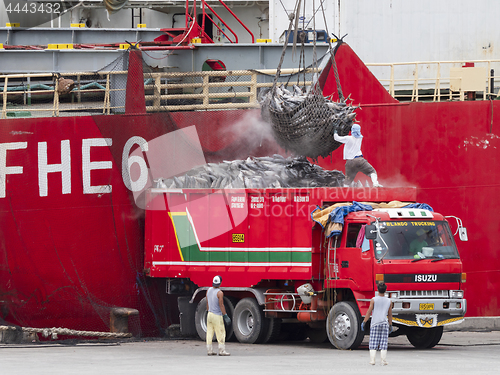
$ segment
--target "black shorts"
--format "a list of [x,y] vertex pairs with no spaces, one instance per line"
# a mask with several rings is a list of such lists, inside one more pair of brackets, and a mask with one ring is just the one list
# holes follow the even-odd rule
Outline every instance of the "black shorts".
[[345,170],[346,168],[346,179],[344,184],[349,185],[352,183],[358,172],[361,172],[368,176],[376,172],[372,165],[365,160],[362,156],[357,158],[346,161]]

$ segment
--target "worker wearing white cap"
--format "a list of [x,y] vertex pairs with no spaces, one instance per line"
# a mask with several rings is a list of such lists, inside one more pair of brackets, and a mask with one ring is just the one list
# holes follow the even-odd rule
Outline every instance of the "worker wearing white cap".
[[231,320],[226,312],[223,300],[223,293],[220,287],[222,280],[221,276],[216,275],[213,279],[212,287],[209,288],[207,292],[207,332],[206,338],[207,352],[209,356],[216,355],[212,348],[212,343],[214,332],[217,338],[219,353],[220,356],[228,356],[231,354],[225,351],[225,337],[226,335],[224,323],[230,324]]
[[344,187],[350,187],[358,172],[361,172],[370,177],[374,187],[383,187],[378,183],[378,179],[376,171],[372,165],[365,160],[361,151],[362,137],[361,132],[361,128],[359,124],[354,124],[351,128],[351,136],[339,136],[336,129],[333,137],[336,141],[344,144],[343,158],[346,160],[345,169],[346,178],[344,182]]

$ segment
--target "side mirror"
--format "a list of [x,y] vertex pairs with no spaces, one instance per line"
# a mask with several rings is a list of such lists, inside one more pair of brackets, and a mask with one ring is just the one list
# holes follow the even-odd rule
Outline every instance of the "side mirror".
[[458,232],[460,240],[463,241],[468,241],[468,237],[466,228],[462,226],[462,221],[460,218],[453,216],[445,216],[446,219],[450,218],[454,218],[456,220],[458,228],[457,227],[457,232],[454,233],[455,236],[457,233]]
[[376,239],[377,237],[377,230],[375,225],[366,225],[365,230],[365,235],[366,239],[371,240]]
[[459,227],[458,229],[459,237],[461,241],[468,241],[467,229],[464,227]]

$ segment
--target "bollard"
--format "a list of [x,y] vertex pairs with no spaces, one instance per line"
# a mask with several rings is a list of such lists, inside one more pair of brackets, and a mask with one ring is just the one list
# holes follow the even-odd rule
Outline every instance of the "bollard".
[[112,308],[110,316],[110,332],[117,333],[128,333],[128,320],[129,316],[134,316],[139,315],[139,311],[135,309],[129,308]]

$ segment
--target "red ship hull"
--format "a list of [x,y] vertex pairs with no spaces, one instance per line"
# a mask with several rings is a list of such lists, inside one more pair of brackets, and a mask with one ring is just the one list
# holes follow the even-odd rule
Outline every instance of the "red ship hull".
[[[80,330],[108,332],[110,328],[110,310],[116,306],[139,309],[139,318],[132,317],[130,330],[136,335],[159,335],[161,329],[177,321],[176,300],[167,300],[164,283],[143,276],[144,232],[144,210],[136,205],[133,194],[124,184],[122,158],[128,141],[136,136],[149,141],[178,129],[176,122],[182,127],[196,124],[202,147],[207,161],[219,162],[224,158],[246,157],[249,150],[239,145],[226,131],[228,125],[247,113],[239,111],[228,116],[226,110],[205,115],[193,112],[174,114],[172,118],[165,114],[146,114],[38,119],[3,120],[0,132],[1,145],[5,152],[5,197],[0,199],[2,266],[0,270],[0,290],[1,318],[10,323],[33,327],[63,327]],[[94,141],[108,139],[109,147],[98,147]],[[258,155],[271,153],[266,141]],[[47,172],[47,165],[67,172]],[[40,161],[40,154],[46,155],[46,162]],[[46,183],[41,182],[41,174],[46,176]],[[89,192],[89,184],[92,189],[100,187],[97,191]],[[99,166],[92,163],[109,163]]]
[[[206,160],[215,161],[266,155],[278,151],[277,146],[268,141],[254,150],[247,139],[228,132],[232,125],[250,111],[235,111],[185,112],[166,114],[144,114],[85,117],[2,120],[0,130],[0,171],[5,178],[5,194],[0,199],[1,234],[0,253],[2,260],[0,271],[0,317],[9,323],[37,327],[59,326],[84,330],[109,331],[109,312],[112,307],[137,308],[141,315],[131,323],[131,332],[145,336],[158,335],[161,329],[177,321],[175,301],[166,299],[165,284],[143,276],[144,238],[143,223],[144,211],[136,206],[133,196],[123,182],[122,161],[127,142],[136,135],[148,141],[177,129],[195,125]],[[390,97],[347,45],[341,45],[336,56],[343,92],[363,108],[357,111],[364,136],[363,151],[366,158],[377,170],[381,183],[385,186],[417,186],[417,201],[428,203],[437,211],[460,217],[469,231],[469,241],[458,244],[467,277],[465,295],[468,301],[468,316],[500,316],[500,301],[494,297],[500,286],[500,261],[494,245],[499,241],[499,220],[494,212],[500,191],[497,168],[500,137],[494,134],[500,123],[500,102],[399,103]],[[317,162],[325,168],[344,170],[341,150]],[[323,82],[325,95],[336,94],[334,75],[326,73]],[[51,171],[48,165],[54,165],[62,171]],[[110,139],[105,145],[95,139]]]

